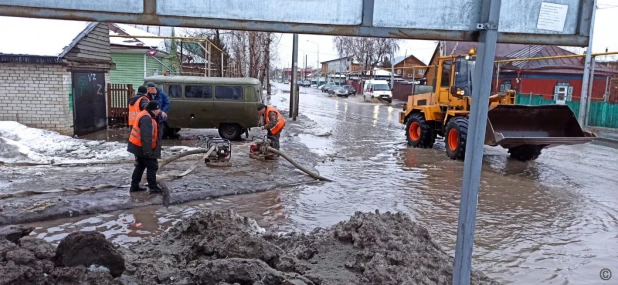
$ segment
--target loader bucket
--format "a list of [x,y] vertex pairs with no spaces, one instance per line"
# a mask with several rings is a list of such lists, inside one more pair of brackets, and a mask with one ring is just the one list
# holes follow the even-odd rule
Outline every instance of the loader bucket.
[[583,131],[571,109],[565,105],[545,105],[541,106],[509,105],[503,104],[495,107],[488,112],[488,118],[485,143],[494,146],[499,145],[505,148],[511,148],[523,145],[541,145],[547,147],[562,145],[583,144],[594,140],[595,135],[591,133]]

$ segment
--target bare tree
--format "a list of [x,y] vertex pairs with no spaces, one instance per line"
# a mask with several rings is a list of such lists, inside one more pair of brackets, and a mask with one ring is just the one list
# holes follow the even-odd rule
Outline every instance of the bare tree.
[[382,38],[349,37],[340,36],[333,37],[334,44],[338,52],[341,57],[352,56],[360,62],[364,71],[371,70],[375,67],[388,55],[399,50],[398,40],[394,39]]

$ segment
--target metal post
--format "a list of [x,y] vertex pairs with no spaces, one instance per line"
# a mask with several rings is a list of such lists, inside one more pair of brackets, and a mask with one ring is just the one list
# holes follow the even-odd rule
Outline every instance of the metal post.
[[592,95],[592,91],[594,83],[594,77],[596,58],[592,56],[591,63],[591,68],[589,86],[587,99],[586,108],[586,113],[584,122],[584,126],[589,126],[590,108]]
[[221,54],[221,77],[224,77],[224,55],[222,51]]
[[394,57],[394,50],[392,44],[391,46],[391,60],[390,58],[391,66],[391,89],[395,88],[394,87],[394,63],[393,65]]
[[609,90],[609,86],[610,78],[608,75],[606,78],[606,84],[604,96],[604,102],[607,102],[609,98],[610,91]]
[[295,87],[297,78],[298,56],[298,34],[293,34],[293,48],[291,73],[290,92],[290,112],[289,116],[295,118],[295,108],[296,104],[295,102],[296,98],[295,93],[297,92]]
[[207,68],[208,66],[208,71],[207,73],[208,77],[211,77],[211,68],[212,66],[211,61],[212,63],[211,57],[212,59],[211,54],[212,54],[211,51],[212,51],[211,46],[207,41],[206,44],[208,44],[208,63]]
[[578,117],[579,124],[583,126],[585,125],[586,109],[587,95],[589,80],[591,65],[591,59],[593,40],[593,34],[594,30],[595,20],[597,5],[597,0],[594,0],[594,2],[591,20],[590,26],[589,37],[589,41],[586,53],[585,67],[584,72],[582,85],[582,89],[580,99],[580,107]]
[[481,172],[486,125],[487,123],[488,105],[493,73],[493,64],[495,56],[501,0],[484,0],[481,10],[481,23],[477,24],[480,29],[477,60],[474,72],[471,110],[469,120],[469,126],[465,153],[464,170],[459,213],[454,266],[453,285],[459,285],[470,284],[471,267],[476,215]]

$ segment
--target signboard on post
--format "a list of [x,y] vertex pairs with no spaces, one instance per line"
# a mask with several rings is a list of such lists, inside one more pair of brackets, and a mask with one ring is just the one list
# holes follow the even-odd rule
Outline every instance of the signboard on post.
[[[64,1],[58,0],[0,0],[0,16],[8,16],[141,24],[167,26],[267,31],[288,33],[383,37],[415,39],[465,41],[476,41],[479,34],[477,26],[480,22],[481,1],[460,0],[438,1],[414,0],[266,0],[262,1],[244,0],[211,1],[195,0],[184,0],[182,5],[178,5],[176,0],[102,0],[94,2],[87,0]],[[498,42],[583,46],[587,46],[593,0],[540,0],[503,0],[501,6],[501,16],[498,23]]]

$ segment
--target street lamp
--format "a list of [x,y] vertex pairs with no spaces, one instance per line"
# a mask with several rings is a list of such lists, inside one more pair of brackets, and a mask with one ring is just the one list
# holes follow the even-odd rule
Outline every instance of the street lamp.
[[[318,70],[319,64],[319,44],[313,42],[308,40],[305,40],[308,42],[316,45],[317,47],[317,56],[316,71]],[[317,80],[319,84],[319,74],[318,76],[318,80]]]

